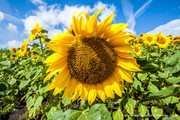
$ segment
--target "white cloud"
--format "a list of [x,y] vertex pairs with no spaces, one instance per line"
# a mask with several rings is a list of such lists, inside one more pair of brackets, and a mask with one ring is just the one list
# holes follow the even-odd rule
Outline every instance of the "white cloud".
[[49,36],[54,35],[52,31],[57,32],[63,32],[71,25],[72,21],[72,15],[75,13],[76,16],[79,12],[86,12],[90,14],[91,14],[97,11],[102,8],[104,8],[104,11],[99,15],[99,19],[102,20],[111,14],[116,11],[116,7],[113,5],[105,4],[101,2],[98,2],[98,3],[94,5],[94,7],[87,6],[83,5],[75,5],[73,6],[65,5],[63,9],[60,9],[60,5],[56,4],[47,6],[47,4],[40,5],[38,6],[38,10],[34,11],[32,11],[32,15],[28,16],[24,19],[22,21],[24,22],[25,30],[26,33],[30,31],[36,23],[37,22],[42,26],[49,31]]
[[163,25],[158,26],[158,27],[153,30],[148,32],[148,33],[155,34],[161,32],[162,32],[162,34],[167,36],[168,35],[179,36],[180,34],[180,19],[175,19],[177,20],[173,20]]
[[126,29],[132,32],[134,34],[136,34],[136,31],[134,30],[136,23],[135,19],[145,12],[145,11],[150,4],[153,0],[149,0],[144,4],[134,13],[133,12],[133,7],[132,3],[129,2],[131,1],[125,0],[121,0],[123,11],[124,14],[127,20],[127,24],[129,24],[128,28]]
[[4,19],[4,15],[0,10],[0,22]]
[[15,48],[19,48],[23,42],[24,41],[20,41],[12,40],[10,42],[9,40],[7,46],[8,44],[8,48],[15,47]]
[[36,5],[43,4],[47,4],[41,0],[31,0],[32,3]]
[[10,31],[17,32],[17,26],[13,25],[12,23],[8,23],[7,29]]

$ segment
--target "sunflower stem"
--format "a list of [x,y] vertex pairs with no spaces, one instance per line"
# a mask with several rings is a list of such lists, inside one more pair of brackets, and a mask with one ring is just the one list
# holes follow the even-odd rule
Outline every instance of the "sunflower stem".
[[41,38],[39,38],[40,43],[41,47],[42,55],[44,58],[44,51],[43,46],[41,40]]
[[149,46],[147,46],[147,62],[149,59]]

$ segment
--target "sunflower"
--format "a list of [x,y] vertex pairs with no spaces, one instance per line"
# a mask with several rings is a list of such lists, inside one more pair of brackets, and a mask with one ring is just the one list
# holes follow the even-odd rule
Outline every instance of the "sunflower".
[[17,49],[13,47],[11,49],[10,47],[10,51],[13,53],[16,53]]
[[174,37],[173,41],[173,45],[175,45],[179,43],[180,43],[180,36],[178,37]]
[[170,42],[172,42],[170,41],[172,40],[167,37],[163,35],[162,35],[161,31],[158,35],[157,33],[158,38],[156,42],[156,43],[159,47],[160,48],[164,48],[168,47]]
[[41,42],[45,42],[45,39],[46,35],[47,34],[43,33],[41,35]]
[[[73,101],[77,100],[80,97],[82,101],[87,99],[89,104],[92,104],[97,97],[101,99],[104,103],[107,97],[114,98],[114,92],[121,97],[122,95],[121,90],[123,90],[123,86],[124,80],[131,83],[133,82],[133,77],[129,71],[140,71],[139,66],[134,58],[128,53],[132,51],[128,41],[132,39],[127,35],[127,32],[122,32],[127,26],[127,24],[111,24],[114,14],[109,16],[98,24],[97,16],[102,10],[102,9],[97,12],[91,16],[87,13],[83,12],[78,14],[76,18],[73,14],[72,22],[72,26],[68,32],[54,35],[52,40],[46,45],[55,52],[44,61],[49,68],[47,70],[48,75],[46,76],[45,81],[50,79],[54,74],[58,72],[57,76],[55,77],[46,90],[50,90],[54,89],[53,95],[55,95],[62,91],[65,87],[65,90],[62,97],[65,97],[70,100]],[[84,13],[85,17],[82,16]]]
[[144,44],[148,45],[149,46],[154,45],[156,43],[157,37],[157,36],[152,34],[146,33],[147,34],[143,35],[142,39],[144,40]]
[[24,42],[25,43],[21,44],[21,48],[20,49],[18,52],[19,56],[21,57],[25,56],[25,55],[27,52],[27,46],[28,40],[25,40],[24,38]]
[[31,31],[31,34],[29,38],[27,38],[31,40],[29,41],[32,42],[35,38],[36,40],[37,35],[40,36],[40,31],[41,31],[43,27],[39,27],[39,23],[36,23],[36,27],[35,25]]
[[140,56],[141,55],[143,50],[140,50],[141,46],[140,44],[136,44],[134,45],[133,45],[132,49],[134,54],[137,56]]

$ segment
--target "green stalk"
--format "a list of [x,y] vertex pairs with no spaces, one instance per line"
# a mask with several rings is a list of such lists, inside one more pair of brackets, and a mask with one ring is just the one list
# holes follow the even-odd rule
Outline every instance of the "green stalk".
[[41,47],[41,49],[43,57],[44,57],[44,51],[43,46],[41,40],[41,38],[39,38],[40,43]]

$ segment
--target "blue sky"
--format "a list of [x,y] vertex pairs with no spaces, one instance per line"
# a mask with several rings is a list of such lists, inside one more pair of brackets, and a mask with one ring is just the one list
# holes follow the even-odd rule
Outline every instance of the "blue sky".
[[50,37],[55,34],[65,32],[68,27],[71,25],[72,15],[75,11],[80,12],[87,12],[91,15],[98,10],[103,8],[104,10],[99,16],[99,22],[111,14],[116,13],[114,18],[113,23],[128,23],[129,25],[126,30],[132,31],[133,33],[137,35],[141,33],[147,33],[147,32],[155,34],[156,33],[161,32],[165,35],[171,34],[174,36],[180,36],[180,0],[113,0],[109,1],[101,0],[95,1],[87,0],[0,0],[1,4],[0,5],[0,48],[20,47],[20,45],[23,41],[23,39],[27,39],[29,37],[29,33],[32,28],[37,21],[42,26],[49,31],[49,35]]

